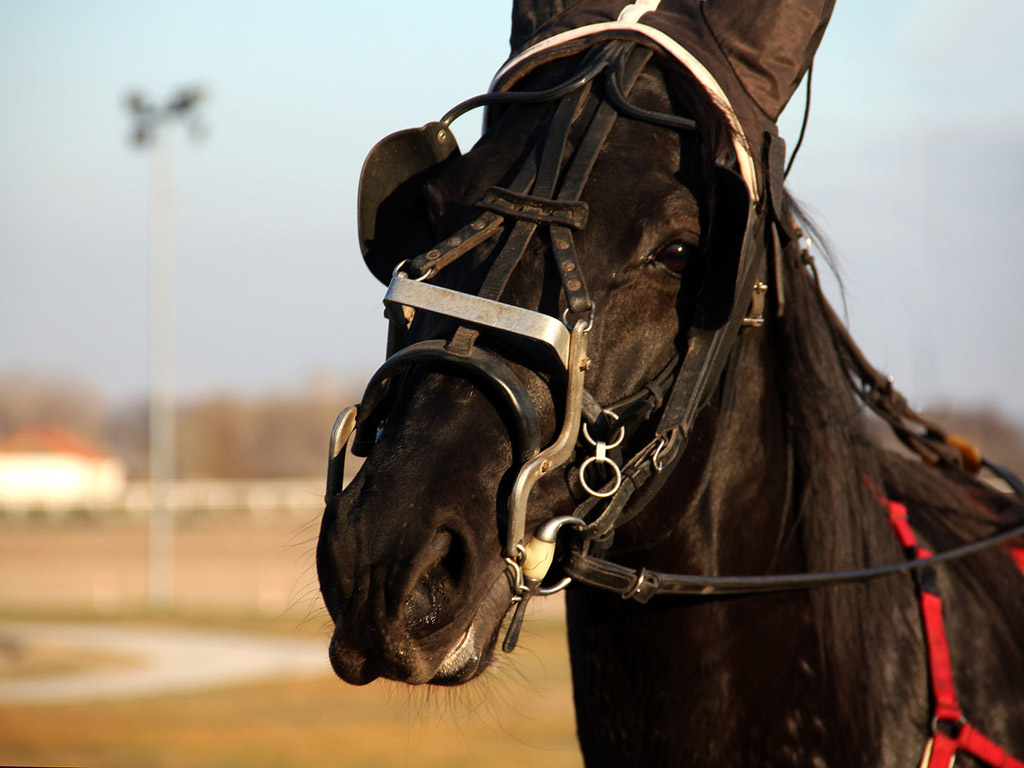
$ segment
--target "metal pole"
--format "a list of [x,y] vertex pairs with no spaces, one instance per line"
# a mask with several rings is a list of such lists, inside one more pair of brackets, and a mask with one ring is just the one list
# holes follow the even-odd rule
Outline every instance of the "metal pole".
[[[132,138],[137,147],[151,147],[150,187],[149,366],[149,474],[151,494],[151,512],[149,520],[148,598],[152,612],[167,612],[174,604],[174,512],[171,495],[176,473],[176,406],[175,387],[176,375],[175,310],[175,205],[171,141],[164,127],[171,119],[189,117],[204,96],[198,88],[183,88],[162,107],[156,107],[136,92],[128,96],[127,105],[134,119]],[[190,125],[192,135],[199,135],[198,122],[194,118]]]
[[150,190],[150,227],[149,396],[149,470],[152,505],[149,529],[148,595],[150,608],[155,612],[165,612],[172,607],[174,590],[174,513],[170,503],[170,493],[175,474],[176,421],[175,416],[175,285],[176,281],[174,224],[175,208],[172,162],[171,137],[158,128],[152,138]]

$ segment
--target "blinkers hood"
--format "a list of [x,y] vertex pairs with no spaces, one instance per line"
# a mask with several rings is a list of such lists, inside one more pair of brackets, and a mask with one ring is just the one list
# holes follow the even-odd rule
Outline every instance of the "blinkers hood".
[[763,157],[762,133],[777,133],[775,123],[811,64],[832,13],[834,0],[640,0],[624,8],[621,0],[585,0],[567,5],[559,0],[515,0],[512,38],[513,60],[526,49],[551,38],[588,27],[619,25],[625,35],[630,26],[638,24],[656,31],[690,53],[719,83],[743,126],[756,159]]

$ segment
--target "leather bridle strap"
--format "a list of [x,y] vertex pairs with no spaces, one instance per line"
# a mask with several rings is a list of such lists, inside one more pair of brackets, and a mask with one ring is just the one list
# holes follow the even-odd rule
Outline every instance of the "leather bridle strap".
[[627,425],[646,421],[662,407],[667,393],[675,380],[680,358],[676,354],[657,375],[646,383],[635,393],[609,405],[601,406],[587,390],[584,391],[584,405],[583,418],[592,427],[604,416],[606,421],[603,427],[606,433],[610,434],[621,425]]
[[[571,127],[579,106],[590,90],[589,82],[578,90],[564,97],[557,105],[543,141],[538,144],[537,172],[531,188],[511,188],[512,193],[523,195],[529,193],[533,210],[530,215],[517,217],[511,233],[504,246],[494,259],[478,293],[481,297],[496,300],[500,299],[513,272],[522,259],[542,219],[538,218],[537,213],[552,214],[552,207],[545,204],[553,196]],[[531,153],[525,163],[532,163],[537,153]],[[520,170],[519,177],[524,175]]]
[[476,205],[480,208],[500,214],[504,217],[529,221],[540,224],[564,226],[579,230],[585,227],[588,217],[588,207],[586,203],[579,201],[560,202],[521,193],[495,186],[490,189]]
[[[688,437],[698,413],[707,402],[721,378],[721,374],[739,337],[743,319],[749,306],[739,295],[734,302],[730,316],[723,326],[715,330],[695,329],[690,332],[687,350],[680,369],[668,395],[665,407],[661,414],[656,432],[663,435],[674,429],[681,429],[684,437]],[[765,250],[759,247],[754,232],[754,212],[750,210],[748,216],[739,266],[741,272],[736,281],[737,291],[749,290],[753,285],[754,277],[763,270],[766,258]]]
[[[562,181],[558,196],[559,203],[577,199],[617,116],[617,112],[600,102],[586,129]],[[565,463],[571,453],[571,449],[557,461],[545,461],[542,469],[526,465],[521,469],[509,500],[508,520],[505,553],[507,557],[515,559],[524,544],[526,509],[529,497],[529,489],[540,477]],[[592,324],[593,307],[582,281],[569,228],[553,225],[549,228],[552,239],[552,250],[562,278],[569,311],[590,311],[591,317],[586,322],[586,334]],[[563,414],[563,431],[555,441],[561,441],[563,434],[574,446],[578,438],[583,389],[581,372],[569,370],[567,385],[569,389],[566,408]],[[618,64],[625,68],[624,78],[628,89],[638,78],[652,52],[627,44],[611,44],[608,49],[610,57],[618,56]],[[568,435],[565,431],[572,420],[576,423],[572,434]],[[579,380],[579,392],[572,392],[573,380]],[[509,632],[510,643],[514,645],[513,633]],[[576,412],[570,411],[570,399]],[[566,270],[566,265],[573,265],[571,270]],[[522,611],[517,611],[521,621]]]
[[489,209],[479,217],[428,251],[409,261],[407,265],[408,270],[419,279],[429,279],[462,256],[498,234],[505,218]]
[[[560,204],[579,199],[599,154],[619,114],[619,109],[605,100],[601,100],[563,179],[557,197]],[[550,229],[552,255],[557,265],[570,312],[583,313],[592,309],[576,253],[571,231],[565,225],[553,225]],[[653,54],[651,50],[624,43],[611,43],[608,48],[622,59],[622,65],[609,69],[607,82],[623,80],[620,86],[627,94]]]
[[633,599],[645,604],[655,594],[710,598],[783,592],[841,585],[912,571],[968,556],[1001,544],[1024,534],[1024,523],[1018,523],[994,534],[925,558],[860,569],[837,571],[756,576],[708,576],[664,573],[643,568],[637,570],[585,554],[575,550],[568,553],[561,565],[565,575],[580,583],[619,594],[625,599]]
[[[496,259],[479,294],[489,298],[499,298],[514,267],[522,257],[538,223],[548,224],[551,241],[551,253],[557,266],[569,310],[574,313],[587,313],[593,306],[585,285],[575,249],[572,230],[580,229],[586,224],[586,205],[579,200],[585,184],[618,114],[615,108],[601,100],[564,174],[561,168],[566,156],[570,130],[590,89],[590,81],[577,91],[563,97],[556,110],[542,145],[537,176],[529,195],[511,189],[527,205],[521,216],[506,208],[500,212],[517,220],[509,242]],[[619,58],[627,92],[639,76],[653,52],[625,43],[609,43],[604,54],[609,61]],[[496,189],[484,198],[482,207],[494,211],[493,198],[504,196],[505,190]],[[515,240],[516,257],[507,254],[514,253],[512,243],[519,228],[530,233],[523,241]]]

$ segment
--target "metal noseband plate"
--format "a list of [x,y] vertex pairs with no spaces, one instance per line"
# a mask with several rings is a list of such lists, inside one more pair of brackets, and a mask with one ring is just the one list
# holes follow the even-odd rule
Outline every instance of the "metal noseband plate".
[[400,273],[394,276],[384,298],[384,304],[390,307],[396,305],[434,312],[452,318],[539,341],[556,353],[563,368],[568,366],[570,334],[566,326],[559,320],[548,315],[508,304],[406,278]]

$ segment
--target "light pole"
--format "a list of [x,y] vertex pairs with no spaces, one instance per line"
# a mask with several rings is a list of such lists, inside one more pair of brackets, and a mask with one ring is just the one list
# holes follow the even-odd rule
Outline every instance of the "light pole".
[[136,147],[151,150],[149,209],[150,228],[149,241],[150,267],[149,293],[149,472],[152,506],[149,520],[148,597],[151,610],[164,613],[173,603],[174,518],[168,498],[175,475],[176,416],[175,389],[175,243],[174,230],[175,208],[171,142],[163,128],[174,121],[187,121],[190,135],[199,136],[202,129],[195,112],[204,95],[198,87],[181,88],[162,106],[155,105],[137,91],[128,95],[126,102],[133,121],[131,140]]

